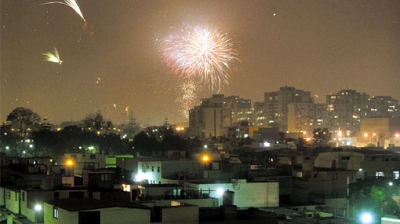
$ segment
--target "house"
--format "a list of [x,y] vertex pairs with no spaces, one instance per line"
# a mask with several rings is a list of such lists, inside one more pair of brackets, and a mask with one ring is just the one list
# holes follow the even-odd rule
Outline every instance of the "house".
[[233,179],[229,181],[188,181],[184,183],[184,190],[189,193],[194,191],[199,193],[200,197],[211,197],[220,199],[219,205],[226,204],[231,204],[235,205],[239,208],[260,207],[279,207],[279,182],[275,181],[257,182],[248,182],[244,179]]
[[79,224],[88,223],[95,224],[136,223],[144,223],[142,224],[150,223],[150,208],[136,204],[131,203],[127,204],[117,203],[94,199],[87,198],[83,199],[72,199],[65,199],[45,201],[43,206],[44,218],[44,223],[49,224],[60,224],[75,223]]

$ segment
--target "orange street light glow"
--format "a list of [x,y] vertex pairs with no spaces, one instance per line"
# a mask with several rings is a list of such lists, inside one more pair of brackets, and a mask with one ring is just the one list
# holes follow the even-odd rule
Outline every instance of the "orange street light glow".
[[69,159],[66,161],[66,165],[69,166],[73,166],[73,160]]
[[207,154],[203,154],[201,157],[201,161],[204,163],[210,162],[211,158],[210,155]]

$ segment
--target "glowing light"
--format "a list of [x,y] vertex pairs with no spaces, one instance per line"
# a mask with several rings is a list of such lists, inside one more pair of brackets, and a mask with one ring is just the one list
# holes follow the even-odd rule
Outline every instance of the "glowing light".
[[74,161],[71,159],[67,159],[65,163],[66,165],[70,167],[74,165]]
[[218,188],[216,191],[216,192],[218,196],[222,196],[224,194],[224,190],[222,188]]
[[62,4],[68,6],[74,10],[83,20],[86,24],[86,19],[84,18],[79,6],[76,0],[66,0],[62,1],[54,1],[41,4],[41,5],[52,4]]
[[45,60],[49,62],[52,62],[57,63],[61,65],[63,61],[60,58],[57,48],[54,47],[53,51],[48,52],[41,54],[45,56]]
[[367,224],[368,223],[372,223],[373,219],[371,214],[369,213],[363,213],[361,216],[361,220],[362,222]]
[[211,161],[211,155],[210,155],[206,153],[207,154],[202,154],[201,156],[201,160],[203,163],[207,163]]
[[41,211],[42,209],[42,205],[38,204],[36,204],[34,208],[36,211]]
[[139,173],[135,175],[134,180],[134,181],[139,182],[146,180],[147,180],[151,179],[148,177],[150,176],[145,173]]
[[227,33],[220,32],[219,30],[198,26],[192,26],[184,24],[179,30],[172,33],[165,38],[161,43],[165,62],[172,70],[175,74],[179,74],[186,79],[200,78],[200,82],[209,84],[211,90],[217,86],[220,91],[222,84],[229,84],[229,80],[233,65],[235,61],[239,61],[237,54],[232,42]]
[[131,186],[130,185],[122,184],[123,191],[130,192],[131,190]]

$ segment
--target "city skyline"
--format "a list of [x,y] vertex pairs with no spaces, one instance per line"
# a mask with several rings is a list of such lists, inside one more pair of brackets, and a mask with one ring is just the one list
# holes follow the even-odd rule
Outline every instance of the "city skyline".
[[[128,116],[134,116],[140,123],[154,125],[162,124],[167,117],[172,124],[188,121],[178,111],[182,92],[176,91],[181,79],[166,64],[163,60],[159,42],[183,24],[197,25],[211,27],[227,33],[235,45],[240,60],[234,64],[235,68],[229,76],[229,84],[224,84],[220,93],[226,96],[235,95],[253,102],[263,101],[263,92],[276,91],[282,86],[290,86],[308,91],[319,96],[318,102],[324,103],[326,95],[350,88],[374,96],[390,96],[400,101],[400,57],[399,28],[400,22],[400,2],[394,0],[380,1],[307,1],[303,2],[283,1],[189,1],[79,1],[80,9],[84,19],[67,6],[59,4],[42,5],[45,1],[18,1],[6,0],[1,2],[1,121],[5,120],[8,114],[16,107],[27,107],[56,124],[65,121],[79,121],[87,115],[101,111],[104,116],[116,123],[127,122]],[[199,99],[209,97],[217,90],[210,91],[207,83],[197,81],[197,96],[191,99],[196,106]],[[43,53],[52,51],[57,48],[61,62],[53,63],[44,60]]]

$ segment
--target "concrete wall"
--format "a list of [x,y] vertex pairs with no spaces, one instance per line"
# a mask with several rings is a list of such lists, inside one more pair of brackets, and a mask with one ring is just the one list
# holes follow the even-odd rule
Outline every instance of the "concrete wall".
[[183,199],[165,200],[156,200],[155,205],[156,206],[172,206],[172,202],[177,202],[185,204],[195,205],[199,207],[218,207],[219,205],[219,200],[221,199],[213,198],[204,198],[202,199]]
[[63,224],[78,223],[78,212],[70,212],[60,208],[58,208],[58,218],[54,218],[53,215],[53,205],[46,203],[45,202],[43,207],[44,217],[44,223],[47,224]]
[[334,216],[337,216],[348,217],[348,200],[345,198],[334,198],[330,199],[325,199],[325,212],[328,212],[334,214]]
[[4,196],[5,188],[4,187],[0,187],[0,206],[4,206],[5,204],[5,200]]
[[155,183],[155,184],[159,184],[161,180],[162,174],[162,168],[161,170],[162,161],[139,161],[138,164],[137,174],[136,178],[138,178],[138,180],[148,180],[150,184]]
[[396,218],[390,218],[382,217],[381,220],[381,224],[400,224],[400,219]]
[[226,190],[233,191],[234,195],[233,204],[239,207],[245,208],[248,207],[279,207],[279,182],[251,182],[247,183],[246,180],[237,180],[237,183],[197,184],[186,182],[185,185],[185,189],[189,188],[201,191],[205,193],[210,193],[210,197],[216,198],[220,199],[220,204],[222,204],[222,196],[217,193],[220,190]]
[[[100,217],[101,221],[101,224],[125,223],[150,223],[150,210],[144,209],[123,208],[119,207],[114,207],[116,208],[109,208],[101,209]],[[100,211],[98,210],[90,210],[93,211]]]
[[319,153],[318,157],[315,159],[314,166],[320,168],[335,168],[332,166],[336,166],[336,168],[340,169],[357,170],[361,167],[361,163],[364,159],[364,155],[360,153],[350,152],[326,152],[324,153]]
[[55,190],[54,193],[58,192],[59,194],[59,198],[57,199],[64,199],[69,198],[70,192],[84,192],[84,197],[88,197],[88,193],[87,190],[76,190],[70,189],[72,190]]
[[376,172],[383,172],[386,177],[388,177],[388,175],[393,175],[393,171],[400,171],[400,162],[398,161],[365,161],[361,162],[361,167],[366,175],[371,177],[376,175]]
[[[127,223],[144,223],[142,224],[150,223],[150,210],[144,209],[125,208],[119,207],[108,208],[91,210],[85,210],[87,211],[100,211],[100,218],[101,224]],[[44,223],[49,224],[63,224],[78,223],[79,217],[79,211],[72,212],[59,208],[58,209],[58,219],[53,217],[53,205],[44,202]]]
[[38,215],[40,221],[42,216],[42,211],[40,211],[40,214],[36,214],[34,209],[35,204],[39,204],[43,206],[43,201],[53,199],[54,197],[54,192],[52,191],[45,191],[37,190],[29,191],[21,190],[20,195],[21,201],[20,199],[20,204],[21,214],[27,217],[27,219],[33,222],[35,221],[35,216]]
[[179,223],[191,224],[191,223],[195,224],[199,223],[199,208],[196,206],[175,206],[173,207],[166,207],[162,209],[162,223],[165,224],[181,224]]
[[6,188],[5,191],[5,208],[14,213],[20,213],[20,204],[19,206],[20,200],[19,201],[20,194],[20,190],[18,189],[12,189]]

